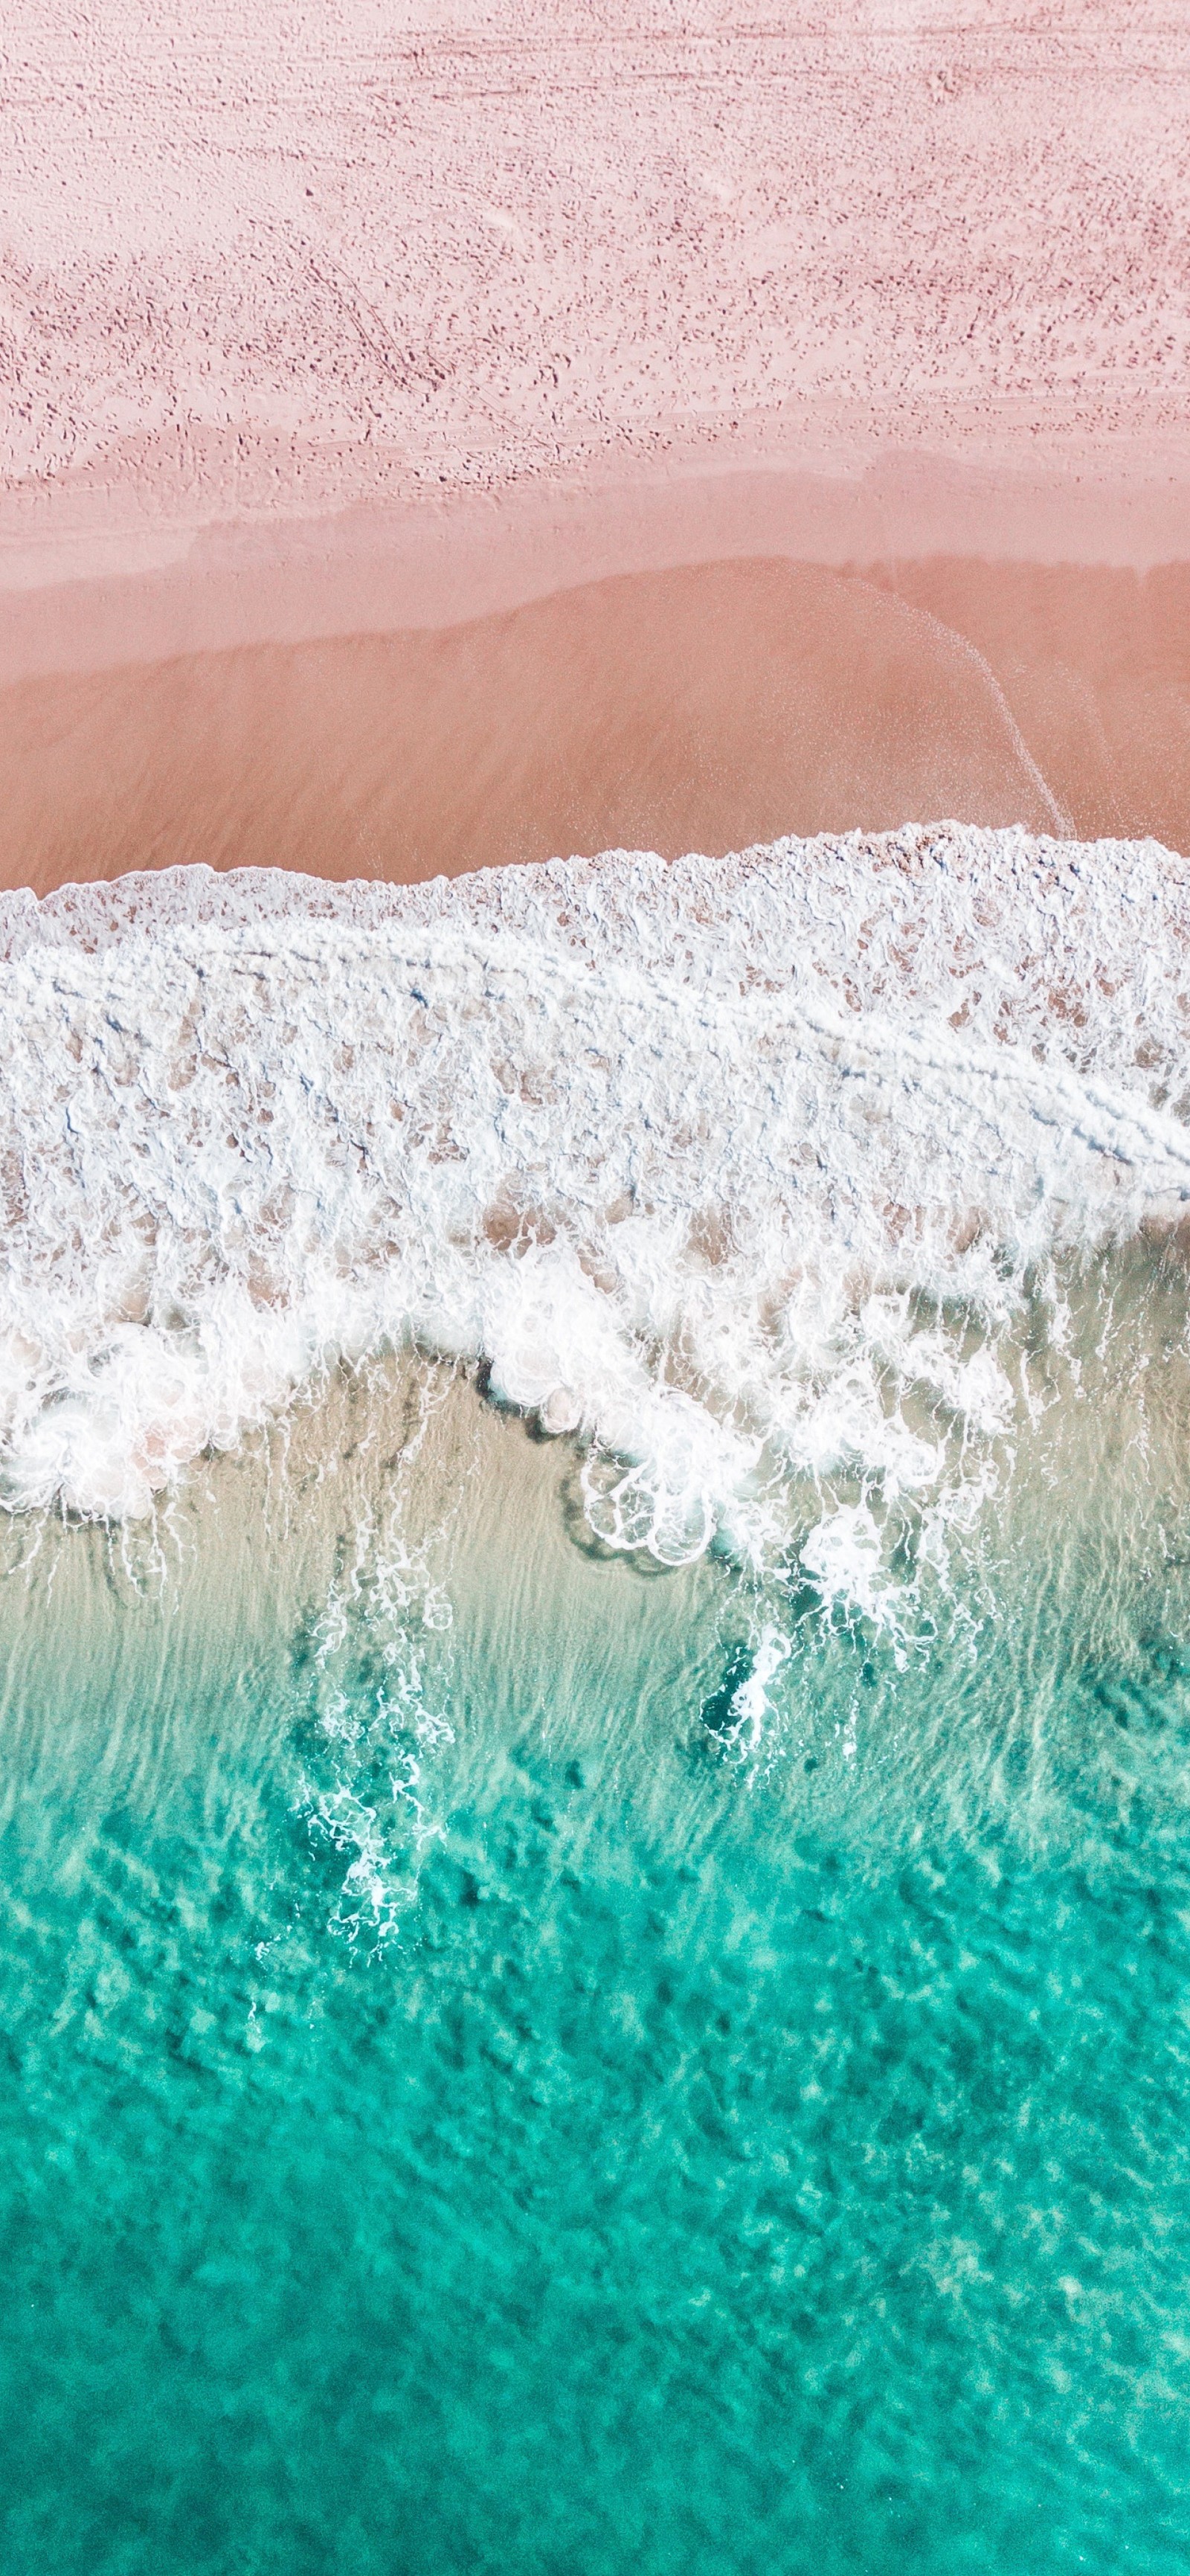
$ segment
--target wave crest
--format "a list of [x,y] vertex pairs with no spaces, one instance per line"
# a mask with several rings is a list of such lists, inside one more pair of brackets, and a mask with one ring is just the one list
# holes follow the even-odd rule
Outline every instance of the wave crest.
[[[1012,1405],[998,1340],[1030,1273],[1148,1225],[1174,1226],[1190,1198],[1186,1079],[1190,930],[1186,864],[1152,844],[1077,846],[947,825],[890,836],[782,843],[720,862],[619,853],[408,889],[187,869],[5,904],[0,1137],[7,1253],[0,1303],[0,1475],[7,1504],[115,1517],[142,1514],[201,1449],[230,1445],[337,1362],[410,1341],[487,1367],[492,1394],[585,1443],[585,1509],[601,1542],[676,1563],[716,1541],[755,1558],[789,1546],[825,1478],[859,1477],[864,1499],[931,1492],[952,1460],[1001,1436]],[[873,1599],[870,1535],[856,1519],[808,1548],[805,1570],[826,1586],[850,1547]]]

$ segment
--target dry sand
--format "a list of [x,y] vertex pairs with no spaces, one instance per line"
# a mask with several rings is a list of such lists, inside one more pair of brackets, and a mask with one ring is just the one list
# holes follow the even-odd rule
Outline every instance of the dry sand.
[[1190,441],[1190,16],[1140,0],[1063,0],[995,14],[984,0],[796,0],[766,23],[712,1],[458,6],[343,0],[236,11],[172,0],[15,0],[0,38],[0,377],[10,388],[0,452],[0,879],[39,885],[188,857],[397,874],[625,841],[716,849],[758,836],[934,816],[1139,832],[1190,847]]
[[789,456],[911,448],[1021,461],[1184,447],[1190,331],[1190,14],[1174,0],[792,0],[767,15],[718,0],[254,0],[250,8],[203,0],[9,0],[0,41],[1,244],[5,339],[16,386],[0,466],[25,494],[11,528],[61,530],[122,531],[146,561],[168,526],[459,484],[493,487],[735,437]]

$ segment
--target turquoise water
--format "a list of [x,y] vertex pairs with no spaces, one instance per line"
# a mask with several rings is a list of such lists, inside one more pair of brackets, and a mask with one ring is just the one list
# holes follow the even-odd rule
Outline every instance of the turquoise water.
[[[714,1558],[665,1576],[600,1552],[578,1522],[572,1461],[441,1370],[341,1385],[282,1439],[212,1465],[152,1535],[13,1523],[4,1604],[0,2171],[3,2175],[3,2565],[110,2576],[156,2571],[584,2571],[878,2571],[1183,2570],[1190,2527],[1190,1573],[1186,1569],[1184,1313],[1164,1290],[1141,1331],[1125,1294],[1114,1340],[1036,1368],[1052,1399],[931,1591],[903,1534],[900,1619],[847,1617],[791,1575],[760,1592]],[[790,1645],[745,1743],[732,1704],[766,1622]]]

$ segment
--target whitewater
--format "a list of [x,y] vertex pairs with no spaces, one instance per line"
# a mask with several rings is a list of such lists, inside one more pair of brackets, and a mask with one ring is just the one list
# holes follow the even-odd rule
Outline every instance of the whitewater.
[[1086,846],[948,824],[663,861],[625,851],[402,888],[193,867],[0,902],[0,1163],[7,1253],[0,1288],[0,1489],[7,1507],[115,1520],[149,1515],[202,1451],[232,1447],[346,1366],[410,1346],[474,1369],[488,1396],[577,1443],[588,1528],[606,1546],[676,1565],[714,1546],[758,1567],[797,1557],[813,1581],[875,1609],[884,1518],[896,1503],[937,1514],[986,1489],[1012,1422],[1017,1319],[1039,1297],[1058,1335],[1070,1265],[1147,1231],[1165,1237],[1190,1206],[1190,865],[1152,842]]

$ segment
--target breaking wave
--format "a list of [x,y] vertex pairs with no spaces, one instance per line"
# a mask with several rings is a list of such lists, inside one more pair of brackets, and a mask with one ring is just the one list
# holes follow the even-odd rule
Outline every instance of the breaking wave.
[[411,1343],[482,1369],[490,1394],[578,1443],[584,1513],[596,1541],[676,1564],[715,1543],[758,1565],[797,1550],[808,1578],[879,1616],[882,1515],[900,1499],[922,1514],[985,1487],[1012,1417],[1011,1338],[1026,1296],[1060,1302],[1061,1263],[1180,1219],[1190,1202],[1190,871],[1155,843],[1076,845],[947,825],[679,861],[622,852],[405,889],[193,868],[0,903],[0,1163],[7,1253],[0,1296],[0,1479],[8,1508],[143,1516],[200,1451],[230,1446],[337,1365]]

